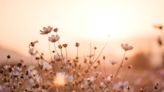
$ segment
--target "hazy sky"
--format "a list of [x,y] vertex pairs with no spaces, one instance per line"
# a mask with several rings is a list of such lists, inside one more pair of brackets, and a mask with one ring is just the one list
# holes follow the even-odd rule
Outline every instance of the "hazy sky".
[[60,28],[59,29],[59,34],[62,35],[61,39],[66,42],[70,42],[72,43],[76,41],[104,41],[108,39],[108,35],[110,35],[112,40],[129,39],[132,37],[139,37],[143,35],[149,35],[154,34],[151,25],[155,23],[164,23],[164,0],[0,0],[0,45],[8,47],[12,49],[16,49],[19,51],[23,51],[27,50],[27,47],[29,42],[37,39],[42,41],[42,44],[46,44],[47,38],[39,35],[39,30],[44,26],[48,26],[48,25]]

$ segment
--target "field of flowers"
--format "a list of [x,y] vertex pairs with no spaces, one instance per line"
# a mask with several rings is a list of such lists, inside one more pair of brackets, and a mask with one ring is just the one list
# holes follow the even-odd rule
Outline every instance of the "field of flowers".
[[[69,57],[69,53],[67,52],[67,48],[69,48],[69,44],[60,42],[60,37],[58,34],[58,28],[54,28],[50,26],[46,27],[42,27],[44,28],[40,31],[40,35],[47,36],[49,49],[49,54],[50,58],[48,60],[44,54],[38,50],[36,46],[40,42],[37,40],[29,43],[29,53],[34,60],[31,61],[36,63],[35,65],[25,64],[24,59],[14,63],[10,63],[9,61],[12,60],[12,55],[6,55],[6,62],[0,66],[0,92],[164,92],[164,68],[157,69],[153,69],[148,71],[146,70],[140,70],[135,69],[135,65],[128,63],[130,59],[126,55],[128,52],[133,51],[134,47],[126,43],[122,43],[120,46],[124,51],[121,62],[110,61],[105,58],[107,57],[102,55],[103,51],[106,46],[106,43],[102,49],[97,53],[97,47],[92,47],[88,57],[81,58],[79,55],[80,43],[75,41],[75,50],[71,53],[76,53],[76,57]],[[158,43],[162,48],[162,39],[160,35],[158,39]],[[154,27],[160,30],[163,30],[163,26],[157,25]],[[106,65],[106,61],[110,63],[110,65]]]

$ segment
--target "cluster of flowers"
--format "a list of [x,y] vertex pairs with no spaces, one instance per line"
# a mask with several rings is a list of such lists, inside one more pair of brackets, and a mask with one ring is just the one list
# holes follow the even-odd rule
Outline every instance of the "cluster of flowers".
[[[134,48],[130,45],[125,43],[126,44],[121,44],[121,47],[124,51],[124,55],[122,61],[118,64],[118,68],[115,73],[111,74],[107,73],[106,72],[101,70],[103,68],[103,64],[101,64],[108,60],[106,60],[105,56],[101,56],[102,52],[98,53],[98,56],[96,52],[97,52],[97,47],[92,48],[94,52],[95,53],[90,53],[90,55],[84,58],[79,57],[79,52],[80,43],[76,42],[75,45],[76,50],[72,53],[76,53],[76,56],[73,58],[67,56],[69,55],[67,52],[68,44],[66,43],[61,44],[60,40],[60,36],[58,34],[58,28],[54,28],[50,26],[46,27],[43,27],[43,29],[39,31],[41,35],[47,35],[51,33],[52,31],[52,34],[48,37],[48,41],[53,47],[49,46],[49,48],[50,59],[46,59],[43,53],[38,50],[37,51],[36,45],[40,42],[38,41],[34,41],[29,44],[29,53],[31,57],[35,59],[36,65],[26,65],[23,60],[22,60],[16,64],[12,65],[11,64],[7,64],[1,67],[0,68],[0,78],[1,76],[0,85],[0,92],[133,92],[133,88],[130,83],[129,81],[123,79],[119,80],[118,76],[120,73],[120,71],[123,66],[124,61],[128,60],[128,58],[125,54],[129,51],[133,49]],[[118,63],[116,62],[111,61],[110,63],[114,66],[114,65]],[[132,67],[130,64],[127,69],[131,69]],[[8,60],[11,56],[7,56]],[[142,88],[139,92],[143,92]],[[158,85],[156,85],[157,89]]]

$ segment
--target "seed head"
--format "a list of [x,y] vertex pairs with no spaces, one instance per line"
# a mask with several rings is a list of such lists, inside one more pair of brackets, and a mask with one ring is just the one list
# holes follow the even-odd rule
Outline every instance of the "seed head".
[[77,42],[75,44],[76,47],[79,47],[80,44]]

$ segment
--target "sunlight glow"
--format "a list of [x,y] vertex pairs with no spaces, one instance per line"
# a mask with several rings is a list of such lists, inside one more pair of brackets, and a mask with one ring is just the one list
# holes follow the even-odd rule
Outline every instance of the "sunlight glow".
[[64,86],[66,84],[65,75],[62,73],[57,73],[55,77],[54,76],[54,81],[52,82],[56,85],[54,86]]

